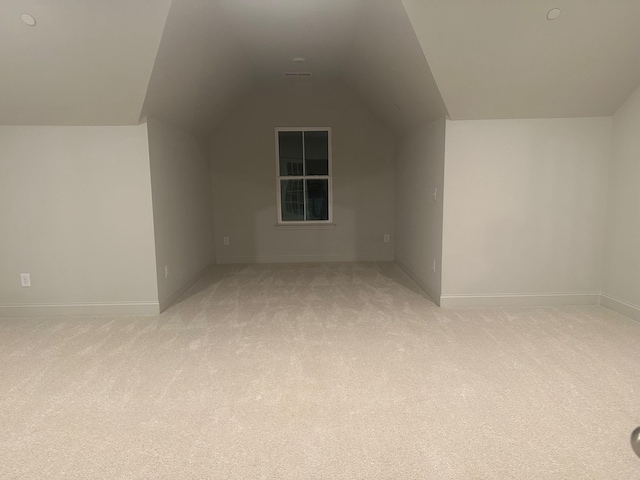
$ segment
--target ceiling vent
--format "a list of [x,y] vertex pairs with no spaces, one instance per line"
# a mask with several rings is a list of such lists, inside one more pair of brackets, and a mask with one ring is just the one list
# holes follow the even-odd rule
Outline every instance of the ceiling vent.
[[286,77],[311,77],[311,72],[285,72],[284,75]]

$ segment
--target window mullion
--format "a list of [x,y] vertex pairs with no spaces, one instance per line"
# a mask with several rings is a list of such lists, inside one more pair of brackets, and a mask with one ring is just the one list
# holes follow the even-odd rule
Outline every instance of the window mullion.
[[306,159],[305,142],[305,138],[304,131],[301,132],[302,138],[302,160],[303,168],[302,177],[306,176]]
[[307,201],[306,196],[307,198],[306,189],[306,182],[303,178],[302,182],[303,186],[303,196],[304,216],[304,221],[307,221]]
[[308,220],[307,197],[307,192],[306,169],[306,162],[305,139],[305,135],[303,130],[302,133],[302,153],[303,175],[303,180],[302,178],[303,186],[304,216],[304,220],[306,221]]

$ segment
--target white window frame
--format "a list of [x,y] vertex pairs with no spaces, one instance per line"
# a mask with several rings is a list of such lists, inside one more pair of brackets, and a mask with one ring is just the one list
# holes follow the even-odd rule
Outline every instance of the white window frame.
[[[332,132],[331,127],[275,127],[276,170],[277,196],[277,217],[278,225],[320,225],[333,223],[333,203],[332,180]],[[322,175],[280,176],[280,169],[279,138],[279,132],[286,132],[289,131],[298,131],[302,132],[313,131],[324,131],[328,132],[328,175]],[[305,185],[304,181],[309,179],[324,180],[328,180],[328,220],[283,221],[282,216],[282,209],[281,180],[303,180],[303,185]],[[306,190],[304,197],[305,207],[305,215],[307,211],[306,202]],[[304,159],[304,133],[303,135],[303,161]]]

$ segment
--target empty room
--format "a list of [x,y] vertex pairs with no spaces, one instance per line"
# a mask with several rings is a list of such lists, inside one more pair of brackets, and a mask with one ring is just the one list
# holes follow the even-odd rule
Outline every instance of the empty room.
[[625,0],[149,0],[10,0],[0,7],[0,478],[245,479],[636,479],[640,476],[640,182],[640,2]]

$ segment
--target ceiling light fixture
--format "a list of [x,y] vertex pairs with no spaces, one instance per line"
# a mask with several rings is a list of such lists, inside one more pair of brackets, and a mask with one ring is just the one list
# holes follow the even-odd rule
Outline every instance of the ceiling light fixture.
[[552,9],[547,13],[546,18],[549,20],[553,20],[559,17],[561,13],[561,11],[559,8],[556,8]]
[[292,60],[292,62],[297,63],[301,63],[306,61],[306,58],[302,57],[294,57]]
[[26,13],[21,15],[22,22],[29,26],[34,26],[36,25],[36,21],[34,17]]

